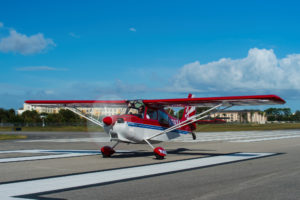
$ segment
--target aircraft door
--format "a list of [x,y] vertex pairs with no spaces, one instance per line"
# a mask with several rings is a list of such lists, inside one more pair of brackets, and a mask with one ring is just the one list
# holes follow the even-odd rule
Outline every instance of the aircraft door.
[[166,113],[161,110],[159,110],[158,113],[158,119],[159,123],[163,124],[164,125],[169,125],[169,118],[167,114],[168,113]]
[[152,109],[148,108],[147,110],[146,117],[147,119],[156,120],[158,119],[158,115],[157,110]]

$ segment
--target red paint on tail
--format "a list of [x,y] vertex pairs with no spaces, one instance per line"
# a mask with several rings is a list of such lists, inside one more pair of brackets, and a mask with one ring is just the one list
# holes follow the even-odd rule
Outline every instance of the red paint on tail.
[[[196,108],[193,106],[186,106],[184,110],[183,115],[180,121],[183,121],[187,120],[196,114]],[[188,125],[191,129],[192,131],[196,129],[196,123],[192,123]],[[193,98],[193,96],[194,95],[190,94],[189,93],[188,98]]]

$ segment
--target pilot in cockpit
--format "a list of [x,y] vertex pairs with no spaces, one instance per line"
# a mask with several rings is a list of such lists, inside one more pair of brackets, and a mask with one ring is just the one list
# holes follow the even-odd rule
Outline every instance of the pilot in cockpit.
[[138,110],[138,114],[140,118],[144,118],[144,106],[140,106]]

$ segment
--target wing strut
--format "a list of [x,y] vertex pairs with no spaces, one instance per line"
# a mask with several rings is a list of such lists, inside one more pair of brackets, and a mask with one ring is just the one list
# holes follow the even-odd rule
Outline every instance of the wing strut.
[[76,114],[77,114],[82,117],[88,120],[93,123],[102,127],[103,127],[103,123],[102,123],[94,118],[92,117],[90,117],[86,115],[78,109],[73,107],[65,107],[65,109],[69,110]]
[[[181,122],[165,130],[164,131],[147,138],[144,140],[148,143],[147,139],[148,141],[149,140],[160,135],[165,134],[174,130],[190,124],[202,119],[208,116],[209,115],[203,115],[222,106],[223,105],[222,103],[215,106],[203,112],[193,116],[184,121]],[[231,107],[230,105],[229,107]]]

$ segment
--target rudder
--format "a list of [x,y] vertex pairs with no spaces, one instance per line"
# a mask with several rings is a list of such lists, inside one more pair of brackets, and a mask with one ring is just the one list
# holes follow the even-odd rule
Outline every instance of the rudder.
[[[196,107],[192,106],[186,106],[184,109],[184,111],[182,116],[181,121],[183,121],[187,120],[196,114]],[[196,123],[193,123],[189,125],[191,129],[191,130],[195,130],[196,128]],[[188,98],[192,98],[194,97],[191,93],[190,95],[189,93]]]

